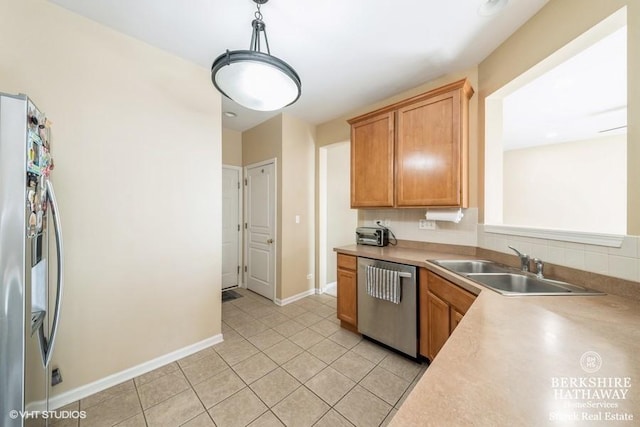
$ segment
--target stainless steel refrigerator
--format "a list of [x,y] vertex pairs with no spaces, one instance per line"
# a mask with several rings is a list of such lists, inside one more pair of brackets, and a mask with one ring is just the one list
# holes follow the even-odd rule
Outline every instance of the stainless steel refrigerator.
[[58,210],[50,176],[53,165],[51,154],[49,121],[27,96],[0,94],[0,366],[0,427],[47,425],[51,420],[43,416],[34,420],[34,413],[27,415],[28,411],[47,411],[50,388],[52,383],[51,360],[56,340],[60,315],[63,281],[63,251]]

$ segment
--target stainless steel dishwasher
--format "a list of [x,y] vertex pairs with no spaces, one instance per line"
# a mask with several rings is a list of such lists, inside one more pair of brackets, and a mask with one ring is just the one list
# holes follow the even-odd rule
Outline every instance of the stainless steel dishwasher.
[[[412,357],[417,358],[418,354],[417,337],[417,268],[413,266],[366,258],[358,256],[358,330],[362,334]],[[373,266],[381,269],[399,272],[400,288],[400,300],[398,304],[369,295],[367,291],[367,266]]]

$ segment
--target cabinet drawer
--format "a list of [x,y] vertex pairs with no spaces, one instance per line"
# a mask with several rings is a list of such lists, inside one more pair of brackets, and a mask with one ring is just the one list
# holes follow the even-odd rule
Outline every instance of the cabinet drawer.
[[445,279],[431,272],[428,272],[428,282],[427,284],[429,291],[446,301],[452,306],[461,314],[465,314],[474,301],[476,296],[465,290],[449,282]]
[[357,257],[350,255],[341,254],[337,254],[337,267],[340,268],[351,270],[356,270],[357,268]]

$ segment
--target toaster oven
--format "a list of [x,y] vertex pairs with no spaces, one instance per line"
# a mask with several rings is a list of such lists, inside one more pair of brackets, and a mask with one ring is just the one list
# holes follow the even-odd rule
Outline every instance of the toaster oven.
[[383,246],[387,246],[389,243],[389,233],[388,229],[384,228],[374,227],[358,227],[356,230],[356,243],[362,245]]

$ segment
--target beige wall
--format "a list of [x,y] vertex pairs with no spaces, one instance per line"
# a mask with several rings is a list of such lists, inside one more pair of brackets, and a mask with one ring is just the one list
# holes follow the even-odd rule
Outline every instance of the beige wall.
[[[627,5],[628,45],[628,118],[640,118],[640,81],[632,78],[640,68],[640,3],[636,1],[614,0],[607,1],[593,0],[552,0],[479,65],[479,129],[479,140],[482,152],[484,152],[484,140],[485,98],[608,16],[622,7]],[[640,235],[640,170],[637,166],[640,162],[640,120],[629,120],[627,140],[627,203],[627,235]],[[482,209],[484,195],[480,184],[480,222],[484,220]],[[478,176],[478,182],[483,183],[484,170],[481,164]]]
[[281,159],[282,151],[282,116],[278,115],[242,133],[242,155],[243,165],[245,166],[260,162],[274,158]]
[[[243,162],[245,166],[270,159],[277,158],[277,211],[276,226],[277,230],[276,245],[276,298],[282,300],[303,292],[313,287],[312,280],[306,279],[307,273],[313,273],[314,245],[313,227],[315,222],[313,202],[313,191],[315,131],[314,127],[289,115],[280,114],[242,133]],[[295,223],[295,215],[300,215],[300,224]]]
[[[282,145],[282,197],[281,202],[282,212],[280,226],[282,233],[281,286],[280,299],[286,299],[307,291],[314,287],[313,277],[307,280],[307,274],[314,274],[315,245],[314,238],[315,215],[314,210],[314,161],[315,127],[285,113],[282,117],[283,132]],[[295,216],[300,216],[300,223],[295,222]]]
[[529,226],[548,229],[583,231],[622,235],[626,233],[626,168],[619,166],[626,163],[626,135],[616,135],[594,139],[553,144],[504,151],[504,183],[503,188],[504,212],[503,221],[504,225]]
[[67,11],[44,0],[3,1],[0,7],[0,91],[28,93],[53,121],[52,151],[56,166],[53,176],[60,208],[65,248],[65,287],[59,335],[53,365],[61,368],[65,381],[54,389],[56,394],[74,389],[221,333],[220,272],[220,175],[221,153],[220,96],[210,84],[209,71]]
[[242,134],[241,132],[225,128],[222,128],[222,165],[242,166]]

